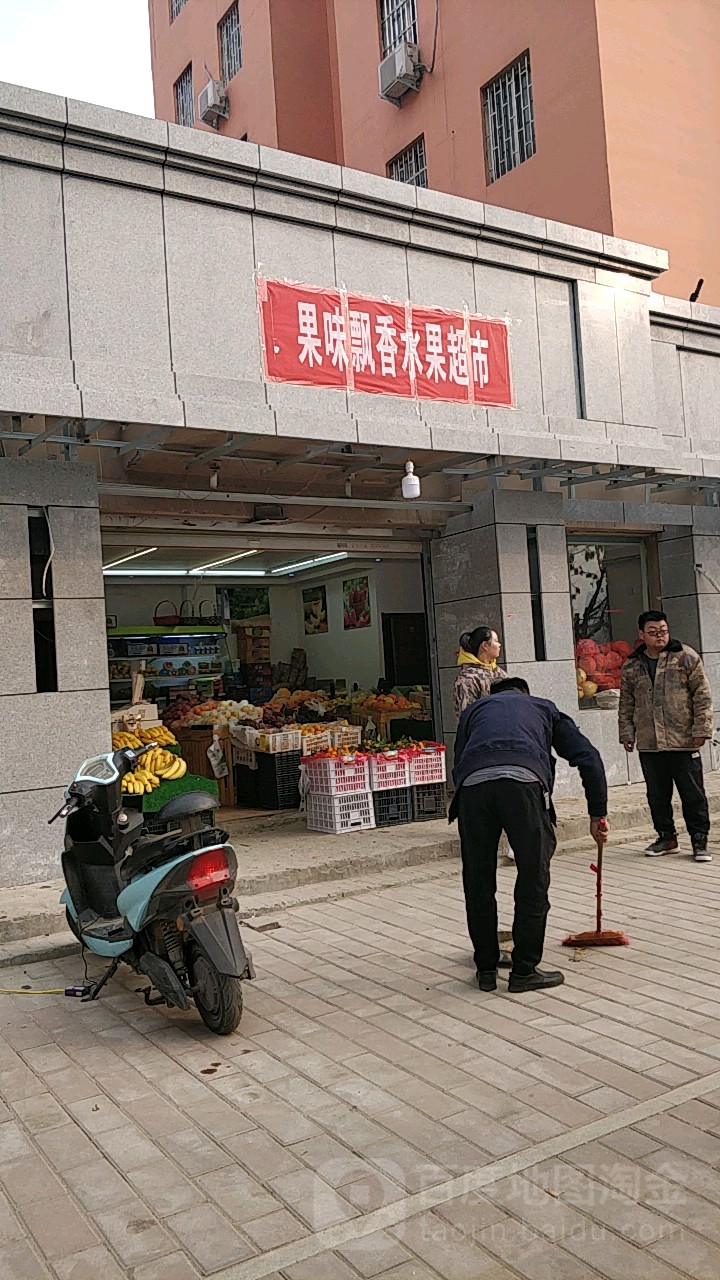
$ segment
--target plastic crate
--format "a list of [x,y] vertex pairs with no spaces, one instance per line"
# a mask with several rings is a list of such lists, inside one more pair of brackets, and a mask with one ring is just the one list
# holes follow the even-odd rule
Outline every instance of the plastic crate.
[[447,813],[447,791],[445,782],[438,782],[416,786],[412,788],[413,807],[413,816],[415,821],[423,821],[437,819],[445,817]]
[[246,747],[238,746],[231,738],[231,749],[233,766],[243,766],[253,770],[257,768],[256,752]]
[[301,734],[301,742],[303,753],[307,757],[332,746],[331,737],[329,730],[325,730],[318,733],[308,734]]
[[305,768],[311,794],[344,795],[370,791],[370,780],[367,756],[355,755],[345,760],[341,758],[302,758]]
[[261,753],[274,754],[300,751],[303,745],[300,730],[260,731],[258,735],[256,750]]
[[330,745],[333,747],[359,747],[362,740],[362,727],[354,725],[337,725],[330,727]]
[[352,831],[373,829],[376,825],[371,794],[367,791],[348,794],[334,795],[319,793],[311,793],[307,798],[306,818],[308,830],[332,834],[341,834]]
[[386,827],[410,823],[413,819],[413,809],[412,790],[409,786],[390,790],[376,791],[372,795],[375,817],[375,823],[377,827]]
[[398,755],[390,756],[383,754],[370,755],[369,765],[370,769],[370,785],[372,791],[393,790],[410,786],[410,764],[409,760]]
[[258,754],[256,776],[256,800],[258,807],[270,809],[297,809],[300,804],[300,794],[299,790],[301,754],[299,750],[277,754]]
[[433,744],[425,749],[414,753],[410,761],[410,784],[415,786],[446,781],[446,750],[444,744]]

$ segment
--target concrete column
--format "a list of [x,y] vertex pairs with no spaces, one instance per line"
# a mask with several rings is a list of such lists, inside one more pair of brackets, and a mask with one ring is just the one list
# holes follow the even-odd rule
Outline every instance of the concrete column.
[[[451,520],[443,537],[432,544],[432,568],[443,735],[451,748],[454,741],[456,722],[452,702],[452,688],[456,672],[455,657],[461,632],[483,622],[497,630],[503,641],[503,664],[513,674],[525,677],[534,693],[550,698],[571,715],[578,714],[562,495],[557,494],[495,490],[476,498],[473,513]],[[546,658],[536,660],[528,546],[528,528],[536,531]]]
[[[94,469],[88,467],[21,459],[4,459],[0,461],[0,805],[0,886],[28,883],[58,874],[63,833],[58,826],[48,827],[47,820],[62,802],[62,794],[84,758],[110,749],[110,734],[104,606],[97,492]],[[37,693],[36,689],[27,508],[45,509],[54,545],[52,567],[58,691]]]

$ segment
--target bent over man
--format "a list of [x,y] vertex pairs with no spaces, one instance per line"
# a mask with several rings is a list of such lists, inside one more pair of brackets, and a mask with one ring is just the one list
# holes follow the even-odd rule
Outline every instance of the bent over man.
[[504,829],[514,849],[516,869],[512,964],[508,990],[515,993],[557,986],[565,980],[561,971],[540,972],[549,902],[550,862],[556,846],[555,813],[552,802],[555,767],[553,750],[579,769],[587,801],[591,833],[598,846],[607,840],[607,783],[600,755],[571,719],[548,700],[530,696],[527,682],[516,677],[494,682],[490,696],[473,703],[461,716],[456,739],[454,777],[456,788],[449,819],[459,818],[465,899],[469,932],[473,944],[478,983],[482,991],[495,990],[499,955],[497,931],[496,870],[498,841]]

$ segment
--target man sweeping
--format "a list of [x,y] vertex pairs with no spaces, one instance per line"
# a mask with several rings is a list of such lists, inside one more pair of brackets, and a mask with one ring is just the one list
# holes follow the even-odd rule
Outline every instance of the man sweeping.
[[647,611],[639,616],[638,627],[642,640],[622,669],[619,708],[619,738],[628,753],[637,748],[646,785],[648,802],[657,837],[645,850],[647,857],[676,853],[679,847],[672,806],[673,786],[677,788],[687,829],[691,839],[694,861],[704,863],[713,861],[707,847],[710,824],[700,749],[713,734],[713,707],[711,690],[699,655],[691,648],[671,638],[667,616],[659,611]]
[[457,731],[454,772],[455,792],[450,810],[450,821],[459,818],[464,887],[469,934],[474,948],[478,985],[482,991],[495,991],[499,956],[497,932],[496,875],[498,841],[504,829],[515,852],[516,878],[512,963],[508,991],[517,993],[558,986],[565,980],[561,971],[542,972],[537,967],[542,957],[549,902],[550,862],[556,846],[555,813],[552,802],[555,767],[553,750],[580,771],[587,802],[591,834],[599,848],[607,839],[607,782],[601,756],[570,718],[547,699],[530,696],[528,684],[521,678],[508,678],[492,684],[491,695],[471,704],[462,715]]

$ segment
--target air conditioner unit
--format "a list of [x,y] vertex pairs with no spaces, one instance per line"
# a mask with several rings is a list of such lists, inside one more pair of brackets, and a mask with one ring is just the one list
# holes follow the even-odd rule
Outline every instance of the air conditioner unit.
[[421,72],[419,50],[416,44],[403,42],[379,63],[379,94],[384,99],[399,106],[399,101],[408,91],[419,87]]
[[204,123],[216,126],[219,120],[228,116],[228,99],[222,81],[210,79],[198,96],[198,116]]

